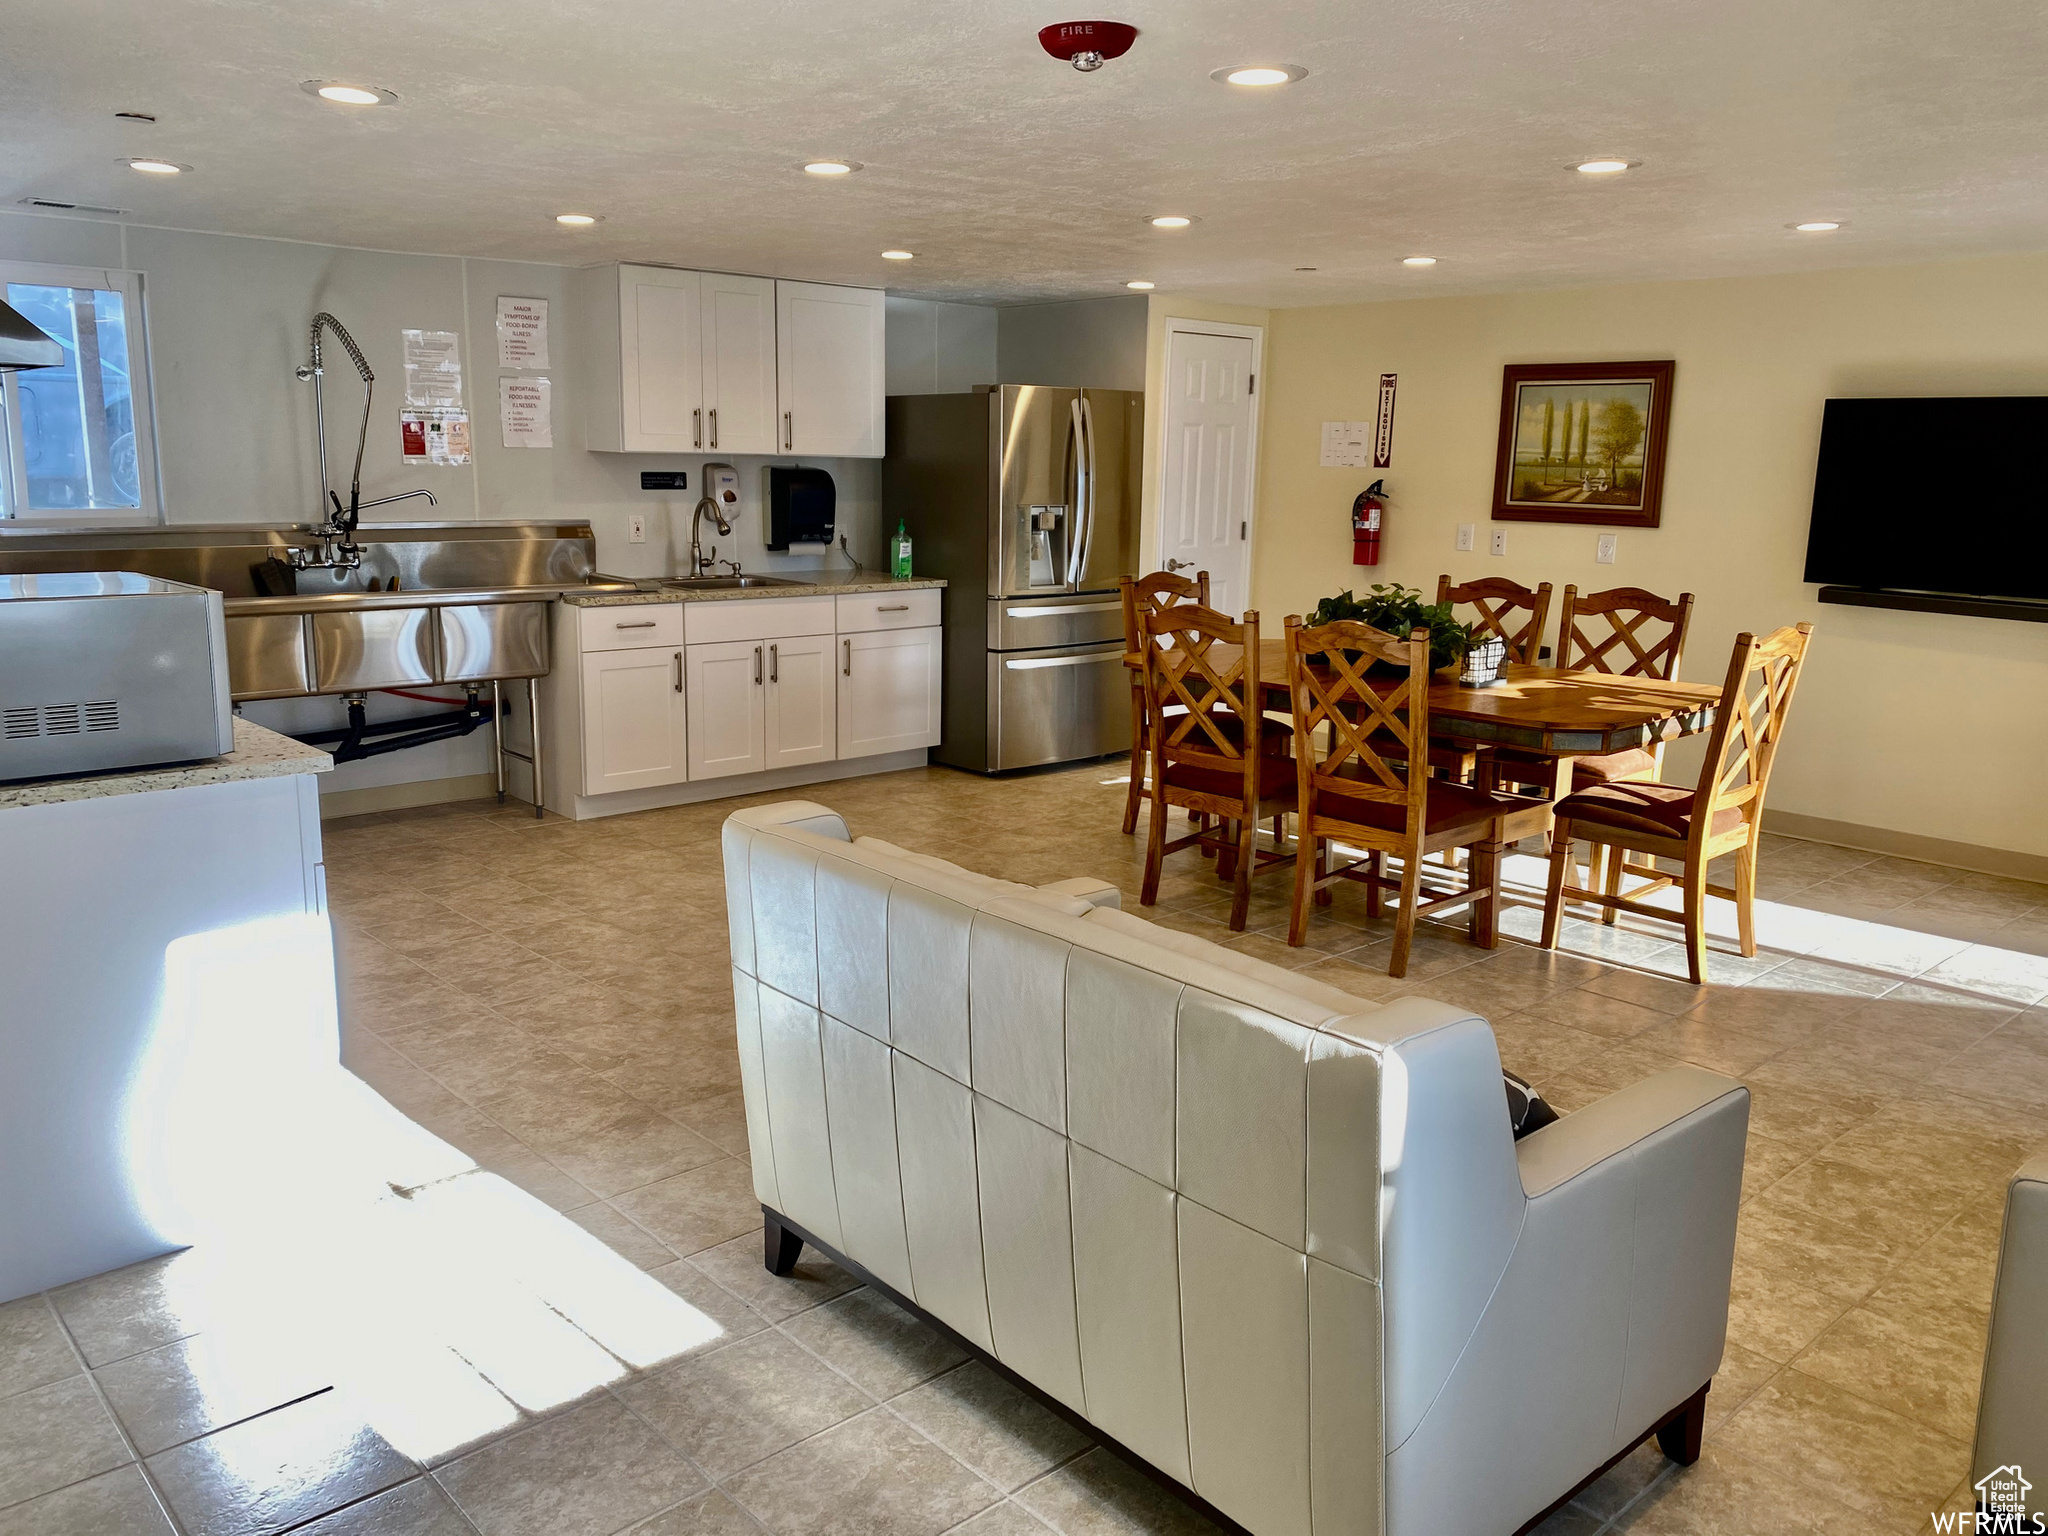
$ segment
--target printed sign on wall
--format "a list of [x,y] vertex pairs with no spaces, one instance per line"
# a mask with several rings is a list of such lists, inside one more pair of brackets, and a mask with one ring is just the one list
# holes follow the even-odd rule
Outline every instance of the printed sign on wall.
[[1397,380],[1397,373],[1382,373],[1379,379],[1379,396],[1377,422],[1373,442],[1372,468],[1383,469],[1390,468],[1392,438]]

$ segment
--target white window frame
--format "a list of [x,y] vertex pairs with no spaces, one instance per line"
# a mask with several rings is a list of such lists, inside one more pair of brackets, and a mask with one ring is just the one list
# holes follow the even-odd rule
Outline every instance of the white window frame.
[[13,515],[0,518],[0,525],[14,527],[120,522],[158,523],[163,520],[156,441],[153,384],[142,272],[114,269],[0,261],[0,298],[9,283],[103,289],[121,293],[126,320],[139,504],[136,508],[91,508],[36,510],[29,508],[26,456],[16,373],[0,373],[0,474],[6,475],[6,510]]

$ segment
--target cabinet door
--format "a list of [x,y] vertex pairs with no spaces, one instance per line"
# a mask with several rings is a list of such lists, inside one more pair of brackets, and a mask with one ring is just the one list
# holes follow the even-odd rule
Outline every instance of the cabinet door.
[[726,453],[774,454],[778,449],[775,327],[775,284],[773,279],[714,273],[700,274],[700,301],[705,450]]
[[687,646],[684,653],[689,705],[688,766],[691,781],[762,771],[765,766],[765,717],[766,641],[736,641]]
[[700,324],[700,277],[698,273],[626,265],[619,268],[622,390],[622,444],[625,451],[695,451],[703,446],[702,356]]
[[936,745],[940,738],[942,629],[935,627],[838,636],[838,756],[842,759]]
[[765,753],[767,767],[772,768],[831,761],[836,755],[836,692],[833,673],[835,659],[834,636],[828,634],[803,637],[779,637],[769,642]]
[[684,782],[688,776],[683,681],[683,652],[679,646],[602,651],[582,656],[584,794],[591,795]]
[[883,291],[778,280],[776,285],[780,451],[800,454],[853,457],[881,457],[884,452],[885,371]]

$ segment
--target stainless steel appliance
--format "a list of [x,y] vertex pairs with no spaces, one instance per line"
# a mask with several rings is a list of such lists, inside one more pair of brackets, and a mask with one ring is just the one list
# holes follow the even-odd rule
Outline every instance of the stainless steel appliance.
[[1003,385],[966,394],[889,397],[883,522],[903,519],[913,539],[917,575],[944,577],[947,658],[940,762],[983,773],[1097,757],[1129,748],[1129,686],[1122,661],[1119,578],[1136,570],[1142,458],[1143,395],[1130,391]]
[[8,659],[0,674],[0,780],[88,773],[216,757],[234,747],[222,594],[218,592],[125,570],[0,576],[0,654]]

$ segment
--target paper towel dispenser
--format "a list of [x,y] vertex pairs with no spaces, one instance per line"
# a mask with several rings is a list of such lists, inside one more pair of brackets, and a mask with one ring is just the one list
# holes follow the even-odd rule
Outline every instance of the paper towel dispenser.
[[769,513],[767,549],[786,552],[793,543],[830,545],[835,537],[836,487],[830,474],[825,469],[808,467],[769,467]]

